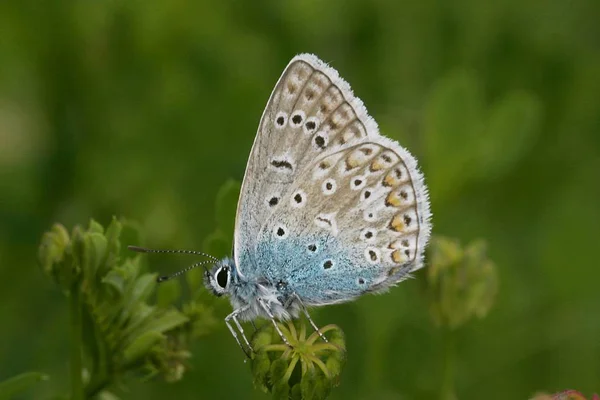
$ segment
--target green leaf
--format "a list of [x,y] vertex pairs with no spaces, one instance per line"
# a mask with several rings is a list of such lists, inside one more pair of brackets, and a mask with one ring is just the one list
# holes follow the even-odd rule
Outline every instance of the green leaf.
[[93,219],[90,219],[88,230],[88,232],[93,233],[98,233],[102,235],[104,234],[104,229],[102,225],[97,222]]
[[87,269],[85,268],[89,263],[89,253],[87,252],[85,240],[83,231],[79,226],[75,226],[73,230],[72,237],[72,251],[74,262],[73,269],[77,272],[81,269]]
[[130,345],[126,347],[123,353],[123,361],[125,365],[130,365],[145,357],[156,344],[165,339],[164,335],[158,331],[147,331],[134,339]]
[[[145,274],[135,279],[135,275],[127,285],[124,295],[123,302],[123,306],[119,320],[119,326],[124,326],[134,313],[138,305],[146,301],[153,292],[156,285],[156,274]],[[135,262],[131,262],[132,266]]]
[[269,357],[266,352],[255,353],[251,366],[254,379],[254,385],[266,392],[270,384],[269,379],[269,373],[271,366],[271,362]]
[[159,313],[151,320],[149,324],[145,326],[145,329],[150,330],[161,332],[166,332],[173,329],[178,327],[188,322],[189,320],[186,316],[179,311],[174,309],[170,309]]
[[272,398],[275,400],[287,400],[289,397],[290,388],[286,381],[281,381],[276,383],[273,387],[272,392]]
[[114,294],[119,296],[123,296],[125,289],[126,280],[121,272],[113,270],[111,271],[102,279],[102,283],[105,284],[114,289]]
[[291,399],[296,400],[302,400],[302,388],[300,383],[296,383],[292,388],[290,395]]
[[146,301],[153,291],[157,283],[156,280],[157,275],[148,273],[143,275],[136,279],[130,291],[126,294],[126,298],[127,306],[131,306],[140,302]]
[[122,229],[123,228],[121,222],[117,219],[113,217],[112,221],[106,230],[107,247],[106,260],[104,260],[105,268],[107,269],[112,267],[118,260],[120,252],[121,246],[120,240],[119,240]]
[[95,279],[97,270],[101,263],[106,257],[107,243],[107,239],[103,234],[95,232],[86,234],[86,244],[88,248],[90,256],[90,263],[88,273],[88,277],[91,279]]
[[162,311],[157,311],[153,308],[154,312],[143,321],[143,322],[133,329],[125,331],[123,340],[126,346],[127,346],[134,342],[140,336],[144,335],[149,331],[157,332],[162,334],[166,332],[179,327],[189,321],[189,318],[177,310],[173,309]]
[[46,375],[38,372],[27,372],[8,379],[0,383],[0,400],[7,400],[20,393],[28,389],[38,382],[47,380],[50,378]]
[[332,388],[332,384],[331,380],[324,376],[323,373],[318,373],[315,382],[314,382],[312,398],[317,399],[326,399],[330,393]]
[[122,335],[125,339],[124,338],[124,342],[128,342],[126,338],[139,336],[143,331],[147,329],[144,324],[147,324],[149,320],[155,316],[156,310],[156,306],[150,306],[145,303],[139,303],[132,311],[131,316],[128,322],[127,327],[123,330]]
[[70,243],[70,239],[69,234],[65,227],[59,224],[55,224],[49,232],[44,233],[41,242],[38,253],[39,262],[44,272],[49,276],[57,280],[58,274],[59,264],[63,263],[67,249]]
[[317,389],[316,384],[317,386],[317,374],[315,369],[309,368],[306,373],[303,377],[300,385],[302,394],[302,398],[307,400],[316,398],[315,393]]
[[110,294],[114,297],[115,295],[120,297],[125,295],[125,294],[133,285],[139,269],[138,259],[131,260],[130,259],[120,266],[112,268],[101,281],[104,284],[106,284],[105,288],[112,288],[113,290],[108,289]]
[[274,385],[281,381],[284,376],[288,366],[288,360],[281,358],[279,358],[271,363],[270,372],[271,380]]

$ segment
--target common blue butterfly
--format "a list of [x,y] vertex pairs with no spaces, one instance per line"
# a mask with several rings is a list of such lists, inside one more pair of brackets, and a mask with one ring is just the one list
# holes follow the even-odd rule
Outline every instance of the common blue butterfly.
[[[233,307],[225,322],[240,347],[247,353],[252,350],[240,323],[262,317],[270,319],[286,344],[286,340],[275,321],[298,317],[302,311],[317,331],[305,308],[351,301],[363,294],[384,291],[407,278],[411,272],[423,267],[423,254],[430,235],[430,209],[427,189],[414,157],[396,142],[380,135],[377,124],[368,114],[361,100],[355,97],[348,83],[332,68],[313,55],[301,54],[291,60],[276,85],[262,116],[246,169],[236,215],[233,257],[218,261],[210,271],[206,270],[206,286],[216,294],[228,296]],[[139,251],[152,251],[135,247]]]

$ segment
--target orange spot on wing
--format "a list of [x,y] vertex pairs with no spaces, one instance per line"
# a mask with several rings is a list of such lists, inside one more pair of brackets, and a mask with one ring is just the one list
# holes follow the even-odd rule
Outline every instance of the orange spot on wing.
[[405,226],[402,216],[400,214],[396,214],[391,220],[388,228],[396,232],[400,232],[400,231],[404,230]]

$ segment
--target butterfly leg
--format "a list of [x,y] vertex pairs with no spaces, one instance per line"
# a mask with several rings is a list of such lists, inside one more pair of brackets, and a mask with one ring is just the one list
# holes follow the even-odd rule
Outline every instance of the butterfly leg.
[[231,325],[230,320],[233,319],[241,333],[246,343],[248,342],[239,323],[236,318],[238,314],[246,310],[249,307],[245,307],[235,310],[225,318],[225,322],[232,335],[241,349],[248,358],[251,358],[250,354],[248,350],[252,351],[252,347],[248,344],[248,349],[242,345],[239,339],[237,334]]
[[325,342],[328,342],[327,338],[322,334],[320,330],[313,321],[309,314],[307,309],[301,300],[299,296],[295,293],[293,295],[296,299],[300,305],[301,308],[304,314],[313,328]]
[[237,318],[237,315],[236,315],[232,317],[232,318],[238,329],[245,343],[252,353],[253,350],[252,347],[249,342],[242,327]]
[[273,324],[275,329],[281,338],[284,343],[285,344],[289,346],[290,346],[289,342],[283,334],[278,325],[270,309],[266,303],[261,298],[257,298],[261,306],[264,310]]

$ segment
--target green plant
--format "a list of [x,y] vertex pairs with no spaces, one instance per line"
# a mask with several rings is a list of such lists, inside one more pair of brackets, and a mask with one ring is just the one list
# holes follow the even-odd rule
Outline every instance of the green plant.
[[87,399],[107,390],[116,383],[123,384],[132,375],[147,379],[158,376],[169,383],[181,379],[187,367],[186,361],[191,357],[188,349],[191,341],[207,332],[214,323],[212,310],[201,303],[190,301],[177,308],[174,304],[180,293],[179,283],[173,282],[157,287],[155,274],[144,272],[140,256],[130,257],[124,254],[120,238],[125,237],[128,242],[136,243],[137,232],[132,225],[114,218],[106,230],[92,219],[87,229],[75,225],[70,234],[64,226],[56,224],[43,236],[39,250],[39,258],[43,271],[52,278],[68,299],[70,312],[71,348],[70,366],[71,372],[71,400]]
[[[202,270],[193,270],[186,276],[192,299],[181,303],[181,285],[176,279],[157,286],[155,274],[145,272],[140,256],[125,252],[121,242],[139,243],[137,231],[130,223],[114,219],[106,229],[92,219],[86,229],[76,225],[70,233],[59,223],[43,235],[38,257],[43,270],[63,292],[69,301],[71,340],[71,400],[86,399],[99,395],[114,396],[109,390],[117,384],[124,384],[132,375],[143,379],[158,378],[171,382],[181,379],[187,368],[190,342],[211,330],[217,322],[212,308],[202,296],[201,284]],[[346,360],[344,333],[336,325],[327,325],[320,330],[329,339],[325,343],[315,331],[309,335],[304,320],[277,324],[291,345],[284,344],[270,322],[263,323],[252,337],[253,352],[250,362],[255,385],[275,398],[325,399],[340,382],[340,376]],[[463,248],[456,240],[435,236],[429,249],[426,288],[432,319],[441,330],[445,341],[444,375],[441,387],[442,399],[454,399],[454,331],[474,316],[484,317],[492,306],[497,289],[497,278],[494,264],[487,257],[483,241],[474,242]],[[234,180],[223,185],[217,197],[217,228],[206,240],[204,249],[222,256],[233,233],[233,217],[239,186]],[[42,374],[17,377],[11,386],[13,391],[42,379]]]
[[255,351],[251,362],[255,385],[265,391],[270,391],[274,399],[322,399],[327,398],[332,388],[340,384],[340,375],[346,360],[346,353],[344,335],[340,328],[334,325],[330,325],[320,328],[320,333],[328,335],[328,342],[324,342],[316,331],[307,336],[307,327],[303,320],[294,322],[278,323],[279,327],[289,342],[289,346],[284,344],[271,323],[264,324],[254,335],[252,339],[252,344]]
[[487,256],[487,247],[484,241],[478,239],[463,248],[457,240],[439,236],[433,236],[428,251],[428,258],[426,292],[429,299],[430,316],[442,333],[444,345],[443,372],[442,382],[440,388],[441,398],[445,400],[453,400],[457,398],[454,387],[455,342],[455,331],[465,324],[474,316],[481,318],[485,317],[493,305],[498,289],[498,279],[495,265]]

